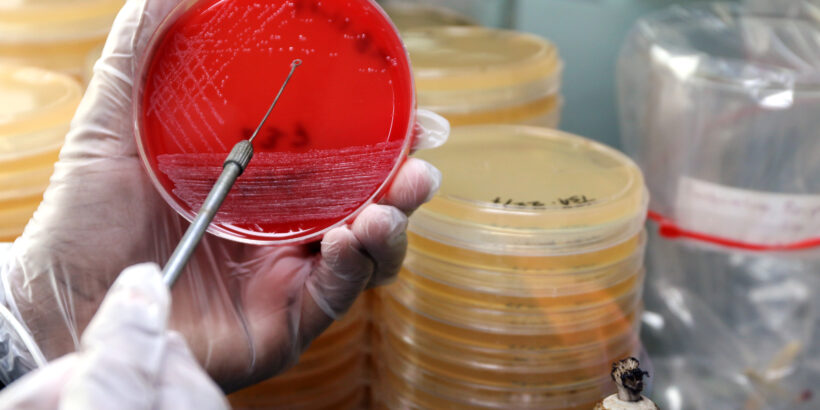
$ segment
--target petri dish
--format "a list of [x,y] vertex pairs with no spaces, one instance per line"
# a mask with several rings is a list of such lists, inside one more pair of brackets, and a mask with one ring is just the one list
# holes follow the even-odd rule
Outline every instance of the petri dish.
[[383,6],[385,11],[399,30],[403,31],[411,29],[444,26],[474,26],[479,24],[469,17],[447,8],[424,4],[404,3],[392,2]]
[[637,331],[636,319],[640,316],[641,304],[625,311],[613,312],[613,316],[606,319],[590,320],[582,324],[573,324],[559,323],[551,330],[542,325],[538,330],[527,327],[527,322],[518,326],[518,332],[508,331],[500,326],[493,328],[491,324],[481,327],[468,325],[454,320],[440,320],[410,307],[385,292],[379,307],[381,317],[393,317],[397,320],[405,321],[416,329],[452,343],[458,343],[479,348],[496,349],[504,349],[514,347],[536,350],[545,350],[571,347],[609,339],[616,335]]
[[[427,371],[403,360],[400,356],[392,354],[384,354],[385,360],[378,365],[378,376],[381,384],[386,385],[393,392],[392,397],[401,397],[415,404],[415,408],[495,408],[506,409],[511,408],[532,409],[593,408],[590,404],[610,393],[614,389],[611,385],[611,380],[608,375],[582,383],[570,383],[561,385],[535,386],[525,385],[504,389],[456,380],[452,378]],[[589,407],[575,407],[585,403]]]
[[[638,290],[642,287],[643,271],[641,267],[624,276],[624,280],[610,287],[602,288],[579,294],[561,295],[562,288],[558,286],[551,288],[557,293],[556,297],[533,295],[501,296],[488,292],[444,285],[436,281],[434,277],[415,274],[410,268],[404,267],[401,284],[392,289],[397,296],[411,294],[414,300],[425,301],[425,306],[437,308],[447,306],[444,312],[427,312],[438,317],[457,315],[460,310],[475,312],[461,319],[462,323],[474,317],[480,322],[489,321],[503,323],[506,317],[512,324],[525,317],[532,317],[527,321],[538,322],[553,323],[560,317],[577,316],[580,312],[600,309],[612,302],[624,300],[628,301],[640,296]],[[527,281],[511,275],[510,281],[514,282]],[[431,271],[430,275],[435,275],[437,271]]]
[[[290,392],[295,394],[298,391],[310,390],[315,389],[326,383],[331,384],[333,380],[346,379],[349,381],[348,387],[352,386],[354,380],[350,375],[361,373],[363,368],[366,367],[366,357],[361,351],[353,350],[349,350],[344,352],[340,352],[333,360],[321,366],[292,373],[289,371],[277,377],[272,378],[265,382],[268,390],[271,390],[270,395],[276,394],[271,391],[276,390],[283,394]],[[325,383],[317,383],[318,380],[325,380]]]
[[535,353],[524,350],[503,350],[477,349],[461,344],[449,343],[405,328],[401,330],[393,328],[398,326],[385,326],[382,347],[389,350],[388,354],[399,354],[407,361],[429,371],[466,381],[502,387],[513,387],[517,385],[556,385],[579,382],[597,378],[609,371],[613,362],[628,356],[636,351],[637,337],[628,333],[603,341],[565,349],[557,349]]
[[0,62],[10,62],[41,67],[66,73],[81,79],[84,59],[88,52],[104,42],[116,14],[125,2],[121,0],[21,0],[0,3]]
[[[53,169],[53,162],[43,167],[35,167],[30,169],[18,170],[7,172],[0,170],[0,208],[2,208],[7,201],[13,201],[25,198],[37,197],[41,197],[48,185]],[[55,154],[55,162],[57,155]]]
[[362,348],[367,335],[367,321],[361,321],[351,326],[343,332],[331,335],[330,337],[324,335],[317,340],[318,344],[313,344],[300,356],[299,361],[296,366],[280,376],[279,379],[289,377],[310,371],[317,368],[323,368],[342,357],[346,355],[354,354],[364,355]]
[[[407,279],[432,292],[441,293],[444,288],[448,298],[473,298],[469,295],[480,293],[482,297],[474,302],[483,306],[514,304],[528,306],[533,303],[540,307],[546,306],[577,305],[593,303],[602,296],[622,293],[617,290],[629,287],[643,264],[645,237],[642,233],[635,241],[631,239],[616,246],[620,251],[629,250],[621,259],[602,260],[598,252],[590,253],[588,264],[569,263],[567,259],[582,262],[581,256],[547,258],[501,257],[492,264],[470,265],[461,261],[457,252],[450,254],[427,254],[426,250],[440,251],[443,247],[434,247],[429,241],[414,235],[410,237],[414,247],[405,260]],[[419,242],[424,242],[424,246],[420,246]],[[521,259],[526,259],[525,263],[521,263]]]
[[350,220],[366,205],[379,199],[407,154],[414,130],[415,96],[408,58],[394,25],[373,1],[318,2],[273,0],[263,6],[251,0],[183,1],[155,34],[141,67],[135,98],[138,148],[153,182],[170,206],[191,221],[221,170],[223,161],[235,143],[250,136],[266,111],[296,58],[302,61],[254,144],[256,155],[227,198],[208,231],[216,235],[236,241],[258,244],[304,243],[318,239],[325,232]]
[[50,155],[61,147],[71,119],[79,103],[82,93],[79,83],[69,76],[37,68],[5,64],[0,64],[0,164],[3,170],[28,166],[29,160],[42,162],[43,158],[36,158]]
[[[631,159],[611,148],[584,138],[546,128],[510,125],[481,125],[454,129],[447,144],[437,149],[421,152],[417,156],[432,163],[442,171],[443,179],[439,193],[412,216],[409,229],[413,234],[445,246],[461,248],[464,256],[472,256],[478,253],[522,257],[571,257],[558,260],[570,266],[581,266],[589,253],[604,251],[601,257],[618,259],[638,250],[648,203],[648,197],[641,172]],[[517,266],[518,259],[506,259],[510,266]],[[622,249],[618,245],[631,240],[631,244]],[[459,262],[470,264],[469,259],[458,258]],[[440,255],[441,251],[425,250],[425,252]],[[616,254],[606,253],[611,248]]]
[[559,94],[562,64],[555,46],[546,39],[531,34],[481,27],[433,27],[403,31],[402,35],[411,57],[418,95],[419,106],[436,112],[447,118],[453,126],[494,123],[518,123],[554,127],[558,125],[561,102]]
[[269,409],[273,408],[292,409],[332,409],[343,408],[358,397],[359,403],[364,396],[367,366],[364,359],[354,363],[346,363],[347,367],[336,369],[332,372],[314,375],[314,379],[300,380],[296,383],[291,381],[284,383],[277,383],[275,378],[239,391],[228,396],[232,408],[262,408]]
[[106,36],[96,38],[64,42],[28,43],[5,44],[0,41],[0,62],[4,63],[33,66],[55,71],[69,75],[78,80],[84,79],[85,58],[91,50],[100,47],[104,44]]
[[364,396],[367,352],[364,346],[369,328],[365,300],[361,299],[355,303],[341,319],[335,322],[305,350],[294,367],[275,377],[230,395],[229,400],[234,408],[280,408],[329,409],[342,408],[353,401],[353,395],[360,398]]

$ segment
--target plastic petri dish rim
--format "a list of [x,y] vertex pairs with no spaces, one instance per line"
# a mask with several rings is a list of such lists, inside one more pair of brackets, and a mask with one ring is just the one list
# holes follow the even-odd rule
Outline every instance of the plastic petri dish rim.
[[20,172],[16,172],[8,173],[0,172],[0,207],[6,201],[18,200],[22,198],[36,197],[40,198],[48,186],[53,170],[52,165],[47,167],[37,168]]
[[394,3],[385,4],[383,7],[393,22],[399,30],[403,30],[416,29],[426,27],[451,26],[474,26],[479,24],[469,17],[452,10],[446,8],[423,4],[405,3]]
[[[365,207],[382,196],[408,152],[414,129],[415,99],[408,57],[396,30],[382,10],[373,1],[322,2],[272,0],[264,7],[250,0],[190,0],[178,5],[150,41],[149,50],[139,69],[138,85],[135,89],[135,115],[139,152],[157,189],[174,210],[191,221],[234,144],[252,134],[296,59],[303,60],[255,143],[255,155],[226,200],[208,231],[224,238],[252,244],[299,244],[319,239],[326,232],[349,221]],[[261,27],[249,32],[246,27]]]
[[463,383],[414,366],[396,355],[386,354],[380,351],[382,359],[376,368],[381,379],[394,389],[405,391],[393,393],[402,395],[413,394],[415,400],[420,400],[426,406],[437,407],[492,408],[564,408],[575,402],[592,402],[605,396],[611,388],[611,378],[606,377],[579,383],[540,387],[533,386],[495,387],[472,383]]
[[[509,369],[522,372],[558,372],[588,365],[599,364],[609,360],[610,356],[629,350],[638,344],[638,336],[629,332],[617,334],[601,340],[573,346],[562,346],[554,349],[547,345],[543,349],[527,348],[519,348],[513,345],[496,348],[466,344],[429,333],[410,324],[395,320],[390,320],[380,309],[376,311],[377,317],[383,321],[377,328],[382,337],[382,343],[399,343],[407,346],[403,349],[413,349],[426,352],[425,354],[434,356],[439,360],[452,363],[459,366],[492,369]],[[389,342],[388,338],[393,338],[393,342]]]
[[109,31],[116,14],[125,3],[125,0],[78,0],[74,1],[56,0],[24,0],[0,3],[0,45],[5,44],[64,42],[80,41],[96,37],[104,37]]
[[62,144],[71,119],[83,93],[77,81],[66,75],[37,68],[6,64],[0,64],[0,164],[24,161],[26,157],[41,154],[58,149]]
[[554,99],[559,92],[562,64],[555,46],[546,39],[529,34],[482,27],[435,27],[403,31],[402,35],[410,54],[419,95],[419,105],[444,115],[496,110],[512,106],[521,105],[549,97]]
[[436,254],[423,252],[418,245],[419,237],[412,237],[411,242],[414,246],[409,250],[404,264],[404,272],[421,278],[432,286],[446,288],[452,291],[482,294],[482,298],[500,299],[529,298],[566,298],[580,295],[585,298],[591,294],[595,294],[628,281],[643,265],[646,236],[643,232],[636,238],[637,248],[624,256],[603,260],[597,264],[593,254],[582,254],[578,260],[585,260],[587,264],[575,265],[559,260],[554,263],[549,262],[560,257],[539,258],[541,263],[532,263],[528,265],[517,258],[510,258],[509,264],[498,264],[494,266],[473,266],[462,264],[460,259],[444,259],[440,253]]
[[609,371],[613,362],[632,355],[636,350],[634,345],[626,346],[623,350],[611,352],[608,356],[603,354],[597,360],[591,361],[586,358],[580,358],[576,361],[545,363],[527,368],[508,361],[492,362],[479,358],[464,356],[457,351],[442,355],[440,351],[421,348],[407,344],[391,335],[386,337],[383,348],[394,354],[402,356],[404,360],[431,372],[456,380],[503,388],[518,386],[524,384],[535,386],[582,382],[598,378]]
[[438,295],[420,291],[402,280],[387,290],[395,302],[407,310],[435,321],[441,325],[487,333],[506,335],[558,335],[603,328],[623,321],[641,309],[644,272],[637,272],[636,281],[628,289],[619,289],[620,294],[612,295],[611,299],[594,304],[574,306],[560,306],[556,308],[533,306],[529,308],[501,310],[491,306],[487,307],[478,305],[468,300],[447,300]]
[[409,229],[415,234],[442,244],[487,254],[529,256],[574,255],[606,249],[636,236],[643,228],[648,202],[648,195],[641,172],[632,160],[614,149],[587,139],[551,129],[506,125],[455,127],[446,146],[417,154],[442,170],[443,180],[439,192],[431,202],[421,207],[411,218]]

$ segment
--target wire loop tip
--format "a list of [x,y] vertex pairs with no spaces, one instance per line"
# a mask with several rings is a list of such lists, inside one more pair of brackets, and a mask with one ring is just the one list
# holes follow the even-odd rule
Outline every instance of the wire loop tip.
[[302,59],[294,59],[291,63],[290,69],[289,73],[282,84],[280,89],[266,113],[257,127],[251,136],[248,140],[251,144],[260,131],[270,115],[276,105],[284,90],[294,73],[297,67],[302,64]]

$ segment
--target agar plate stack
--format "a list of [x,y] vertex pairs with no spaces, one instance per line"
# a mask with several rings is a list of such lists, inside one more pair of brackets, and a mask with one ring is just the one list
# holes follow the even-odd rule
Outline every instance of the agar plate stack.
[[419,107],[431,110],[447,118],[453,126],[495,123],[510,123],[554,127],[558,126],[561,105],[560,82],[562,64],[555,46],[545,39],[534,35],[481,27],[432,27],[402,31],[402,37],[408,49],[413,67]]
[[11,241],[22,233],[23,229],[39,204],[46,189],[71,119],[81,97],[81,87],[72,77],[36,68],[0,64],[0,242]]
[[367,375],[368,369],[366,345],[368,328],[366,300],[361,297],[343,318],[331,325],[301,356],[297,365],[284,373],[271,379],[230,395],[229,400],[234,409],[271,409],[318,410],[323,409],[344,410],[361,408],[367,399]]
[[598,143],[550,129],[508,125],[457,127],[446,146],[418,155],[440,168],[444,177],[440,193],[411,217],[408,255],[397,282],[381,290],[375,304],[374,356],[377,365],[373,398],[377,408],[516,408],[587,409],[611,391],[610,363],[636,353],[638,323],[642,305],[644,236],[643,227],[648,199],[640,171],[628,157]]
[[40,67],[66,73],[81,79],[85,60],[90,51],[104,42],[116,14],[123,4],[124,0],[21,0],[0,4],[0,62],[9,62]]

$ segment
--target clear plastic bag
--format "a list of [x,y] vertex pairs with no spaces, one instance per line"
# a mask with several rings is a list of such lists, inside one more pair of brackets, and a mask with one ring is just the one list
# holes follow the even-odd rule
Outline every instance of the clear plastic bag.
[[820,25],[806,18],[790,18],[728,4],[685,6],[675,6],[640,20],[628,37],[618,62],[619,106],[624,150],[635,158],[644,171],[651,194],[650,216],[661,223],[652,229],[648,253],[646,343],[657,372],[654,395],[663,409],[816,408],[813,390],[820,382],[816,358],[820,352],[820,338],[815,336],[820,311],[815,295],[820,288],[820,115]]

